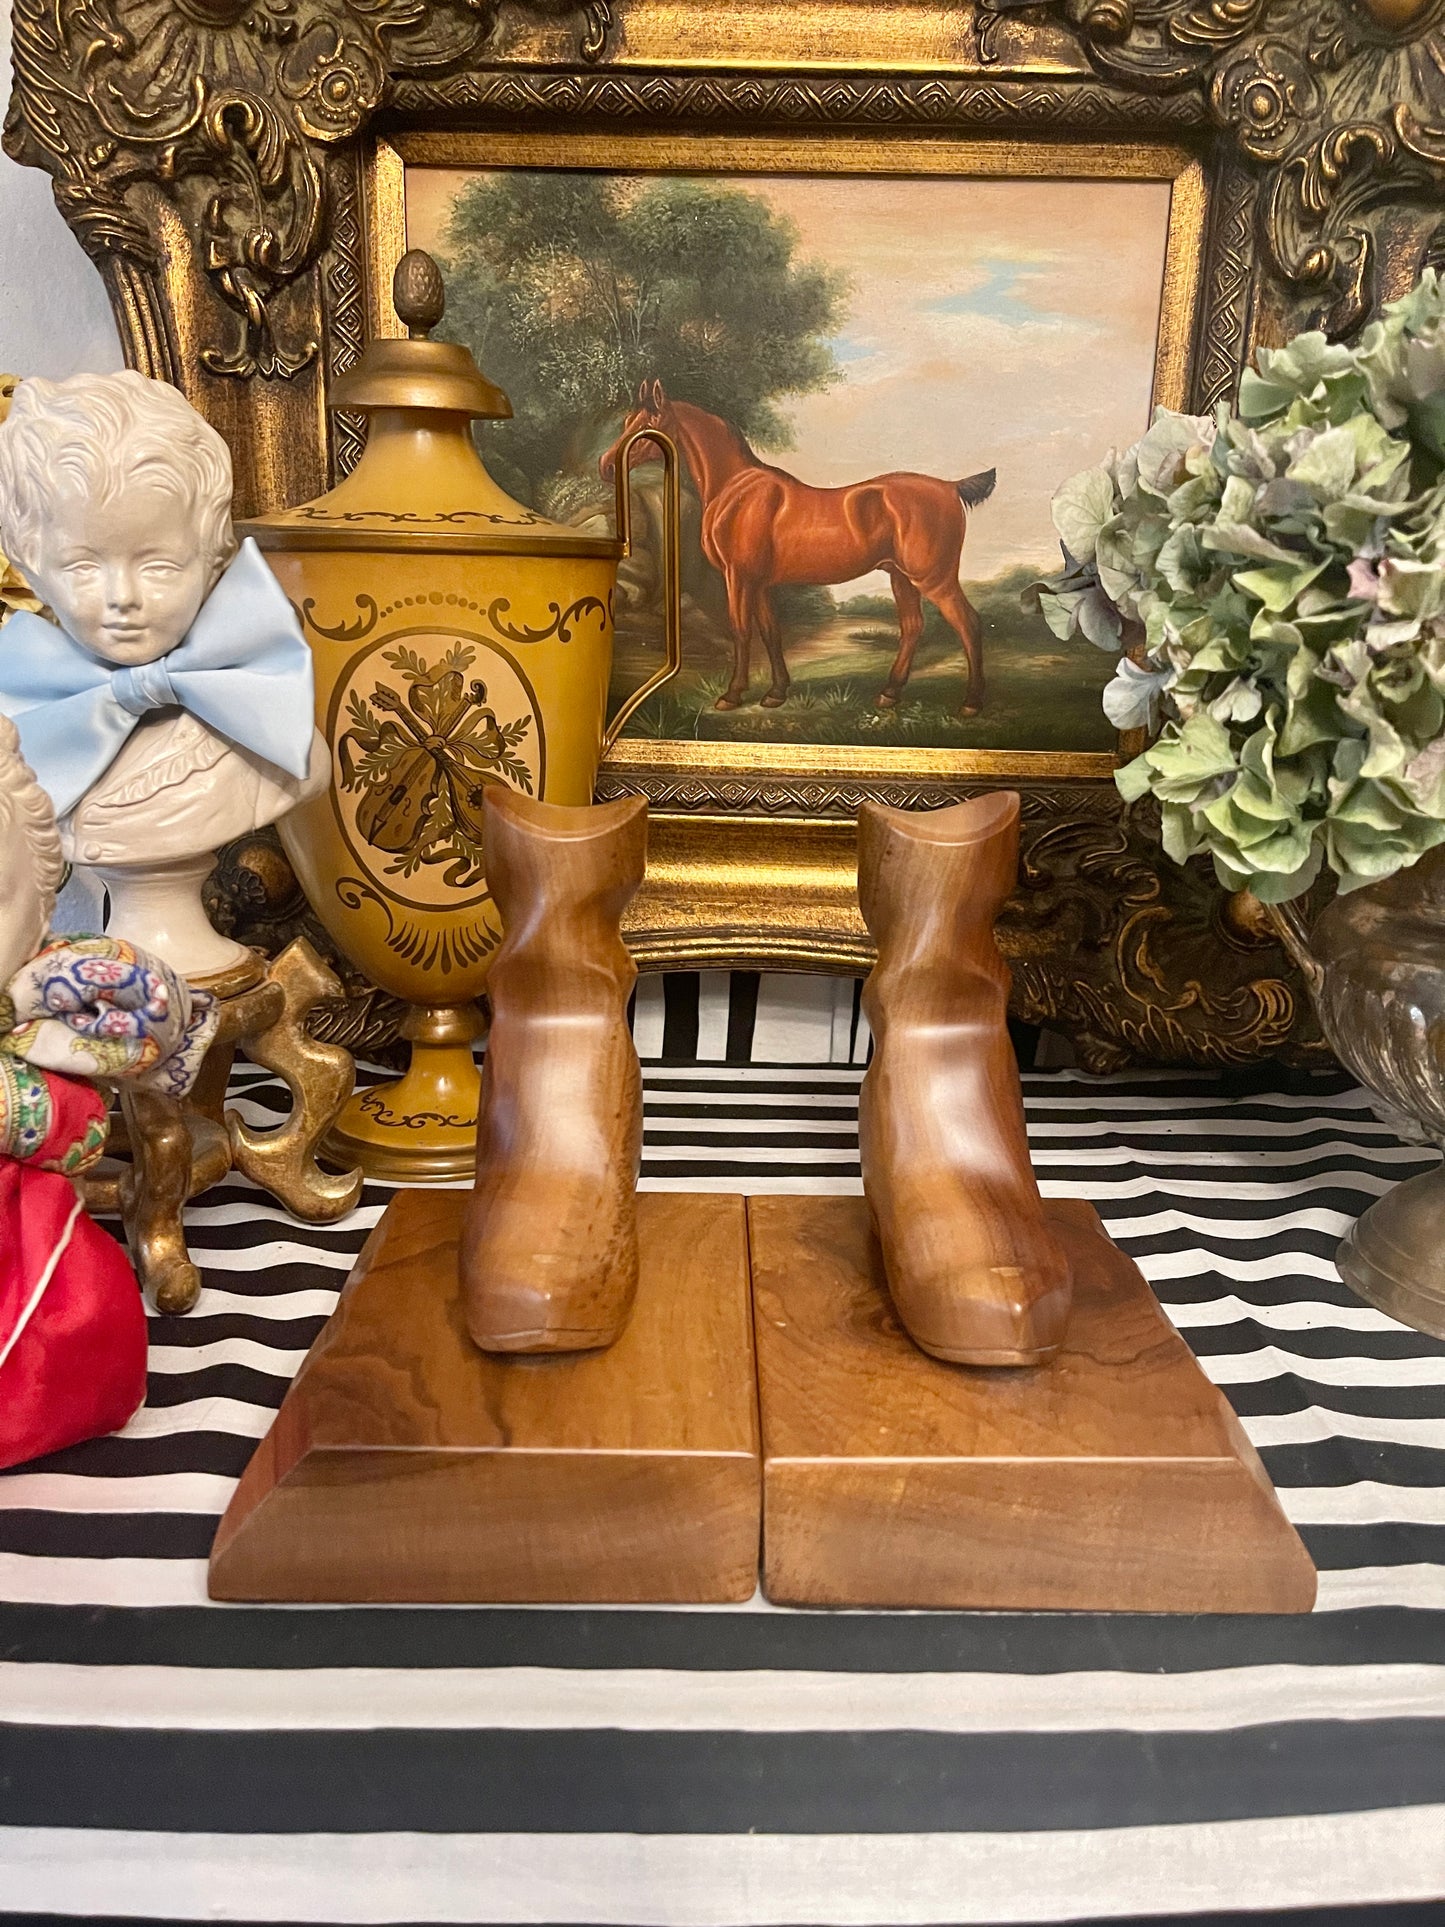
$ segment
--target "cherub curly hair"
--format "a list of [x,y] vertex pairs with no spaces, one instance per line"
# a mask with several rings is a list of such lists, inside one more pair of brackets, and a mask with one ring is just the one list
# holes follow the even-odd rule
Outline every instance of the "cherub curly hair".
[[231,517],[233,485],[231,457],[224,441],[171,385],[128,370],[110,374],[81,374],[56,382],[33,376],[19,383],[0,431],[0,546],[23,575],[34,577],[40,535],[55,496],[68,485],[102,504],[141,478],[173,485],[178,476],[198,503],[198,538],[217,576],[237,550]]

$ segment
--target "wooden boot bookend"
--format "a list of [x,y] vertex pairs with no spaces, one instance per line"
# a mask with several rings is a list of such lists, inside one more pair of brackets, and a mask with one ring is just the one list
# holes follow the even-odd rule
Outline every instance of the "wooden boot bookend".
[[734,1196],[636,1192],[642,1121],[640,1071],[626,1016],[635,969],[619,935],[619,919],[643,875],[647,809],[641,798],[595,808],[561,808],[490,790],[485,805],[485,871],[506,925],[488,980],[494,1015],[483,1078],[475,1191],[405,1188],[392,1199],[228,1507],[210,1557],[211,1596],[233,1600],[716,1603],[749,1599],[757,1579],[761,1476],[744,1199]]
[[948,1362],[991,1367],[1031,1366],[1053,1357],[1063,1340],[1071,1298],[1070,1258],[1048,1224],[1030,1160],[1018,1074],[1005,1022],[1010,975],[993,938],[994,921],[1016,878],[1019,796],[1005,791],[932,812],[905,812],[865,802],[859,814],[859,899],[879,956],[862,994],[875,1048],[860,1097],[860,1150],[864,1191],[878,1232],[890,1294],[903,1326],[922,1349]]
[[751,1196],[747,1206],[763,1442],[763,1590],[773,1603],[804,1606],[1180,1612],[1307,1612],[1315,1597],[1315,1572],[1238,1420],[1168,1321],[1145,1280],[1083,1200],[1042,1200],[1030,1166],[1021,1090],[1004,1022],[1009,974],[993,940],[993,922],[1016,877],[1019,797],[1004,792],[936,812],[908,814],[865,803],[859,817],[859,897],[879,958],[863,994],[876,1048],[861,1094],[860,1135],[864,1196]]
[[620,935],[620,918],[643,879],[648,813],[641,798],[592,808],[551,805],[499,788],[487,792],[484,822],[485,870],[505,931],[488,976],[491,1026],[483,1074],[475,1189],[462,1227],[460,1273],[468,1331],[486,1352],[543,1354],[604,1348],[620,1336],[633,1306],[638,1274],[636,1187],[642,1143],[642,1079],[627,1017],[636,970]]

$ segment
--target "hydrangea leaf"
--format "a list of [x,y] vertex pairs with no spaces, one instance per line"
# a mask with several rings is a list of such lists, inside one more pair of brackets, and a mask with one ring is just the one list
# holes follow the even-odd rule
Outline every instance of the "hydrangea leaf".
[[1194,449],[1208,449],[1215,437],[1215,425],[1211,419],[1191,416],[1160,408],[1150,428],[1137,446],[1135,457],[1139,486],[1159,495],[1168,495],[1189,476],[1187,458]]
[[1038,594],[1038,606],[1050,631],[1061,640],[1068,640],[1075,632],[1077,624],[1077,613],[1088,592],[1076,591],[1057,593],[1043,591]]
[[1166,586],[1179,595],[1191,595],[1209,571],[1210,566],[1201,543],[1199,531],[1186,521],[1174,529],[1159,551],[1154,566]]
[[1310,565],[1281,566],[1236,573],[1233,578],[1236,586],[1257,600],[1273,613],[1282,613],[1296,601],[1304,588],[1317,579],[1331,563],[1326,559]]
[[1074,612],[1074,617],[1083,636],[1097,647],[1107,651],[1118,651],[1124,623],[1118,611],[1102,588],[1096,588],[1081,596]]
[[1424,619],[1438,616],[1445,608],[1445,566],[1439,561],[1424,562],[1404,557],[1386,556],[1378,566],[1378,600],[1380,608],[1390,614]]
[[1131,532],[1120,517],[1115,517],[1099,531],[1096,541],[1095,559],[1101,588],[1106,596],[1116,604],[1124,603],[1130,596],[1138,579],[1134,558],[1134,546]]
[[1236,678],[1223,692],[1212,700],[1209,705],[1211,716],[1223,723],[1241,723],[1251,721],[1261,713],[1263,698],[1258,688],[1242,678]]
[[1121,795],[1127,802],[1135,802],[1150,792],[1153,780],[1153,773],[1144,754],[1115,770],[1114,781]]
[[1400,781],[1425,815],[1445,820],[1445,735],[1438,735],[1412,756],[1402,772]]
[[1161,812],[1161,831],[1164,850],[1171,859],[1180,863],[1186,862],[1205,845],[1205,839],[1192,814],[1186,807],[1165,802]]
[[1176,672],[1171,666],[1145,667],[1125,657],[1120,660],[1115,676],[1102,693],[1102,704],[1106,718],[1119,730],[1153,728],[1163,694],[1176,679]]
[[1336,691],[1327,684],[1310,680],[1301,694],[1292,697],[1288,704],[1278,740],[1278,754],[1283,757],[1295,757],[1316,744],[1335,741],[1340,736],[1344,725],[1339,712]]
[[1085,470],[1066,481],[1053,497],[1052,520],[1061,540],[1072,556],[1090,561],[1094,558],[1099,534],[1115,513],[1115,491],[1112,476],[1105,468],[1100,467]]
[[1311,849],[1304,863],[1295,871],[1287,873],[1250,872],[1235,871],[1215,852],[1216,873],[1225,887],[1233,890],[1248,887],[1258,900],[1265,903],[1278,903],[1291,900],[1310,888],[1318,875],[1324,856],[1324,849],[1317,843]]
[[1274,541],[1247,524],[1220,521],[1204,530],[1199,538],[1206,549],[1247,556],[1292,567],[1299,567],[1299,552]]
[[1358,447],[1350,426],[1346,424],[1320,433],[1293,459],[1287,472],[1289,478],[1308,487],[1324,501],[1338,500],[1350,491],[1356,479]]

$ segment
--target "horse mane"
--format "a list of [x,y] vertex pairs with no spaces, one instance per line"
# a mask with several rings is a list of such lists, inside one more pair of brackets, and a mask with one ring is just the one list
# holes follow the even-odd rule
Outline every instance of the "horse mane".
[[772,465],[764,461],[757,453],[741,430],[727,418],[691,402],[674,400],[671,404],[675,411],[688,413],[711,423],[715,423],[723,429],[736,450],[745,456],[749,465],[762,469],[771,469]]

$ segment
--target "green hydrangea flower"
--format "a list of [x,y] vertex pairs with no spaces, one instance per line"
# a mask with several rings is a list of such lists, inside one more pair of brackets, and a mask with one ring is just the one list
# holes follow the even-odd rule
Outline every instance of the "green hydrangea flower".
[[1150,747],[1116,774],[1126,799],[1154,795],[1161,807],[1165,850],[1179,862],[1207,850],[1225,887],[1248,887],[1263,901],[1282,901],[1306,889],[1326,863],[1348,891],[1396,872],[1445,840],[1445,282],[1431,270],[1351,347],[1308,332],[1279,350],[1261,350],[1241,384],[1239,406],[1201,419],[1161,409],[1139,444],[1066,481],[1053,502],[1065,567],[1030,592],[1054,633],[1121,654],[1103,706],[1117,728],[1160,730]]

